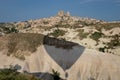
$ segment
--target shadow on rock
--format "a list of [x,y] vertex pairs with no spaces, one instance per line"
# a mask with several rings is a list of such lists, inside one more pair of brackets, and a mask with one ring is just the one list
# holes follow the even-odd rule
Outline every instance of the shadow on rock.
[[54,38],[46,36],[45,36],[43,41],[44,47],[49,56],[61,67],[64,71],[70,68],[78,59],[82,54],[84,52],[85,48],[82,46],[76,43],[70,42],[71,41],[66,41],[62,39],[61,40],[59,39]]

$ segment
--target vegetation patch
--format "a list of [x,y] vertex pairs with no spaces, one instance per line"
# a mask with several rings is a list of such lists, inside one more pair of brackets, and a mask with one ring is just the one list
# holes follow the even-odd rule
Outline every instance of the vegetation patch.
[[23,73],[18,72],[14,69],[0,69],[0,80],[42,80],[35,77],[36,76],[32,76],[25,74],[21,74]]
[[91,34],[90,38],[96,41],[98,41],[100,37],[101,38],[104,34],[100,32],[93,32],[95,33]]
[[100,47],[99,50],[101,52],[105,52],[105,47]]
[[42,35],[42,34],[25,33],[24,33],[11,33],[13,34],[9,34],[2,36],[4,37],[0,37],[0,50],[8,49],[6,50],[8,50],[7,53],[8,56],[12,55],[21,60],[25,60],[25,56],[26,56],[28,52],[29,54],[35,52],[40,45],[45,45],[45,44],[47,45],[54,46],[58,48],[68,49],[72,49],[72,47],[78,45],[77,43],[73,43],[73,42],[66,41],[63,39],[58,39],[51,37]]
[[43,41],[44,35],[40,34],[26,33],[13,33],[11,34],[6,35],[2,37],[1,36],[0,45],[0,50],[4,49],[8,49],[8,51],[7,55],[10,56],[11,54],[20,59],[24,60],[24,54],[25,56],[24,51],[34,52],[38,49],[36,48],[41,45],[42,43],[43,45]]
[[81,29],[77,31],[79,32],[78,35],[80,40],[84,39],[85,37],[86,39],[89,34],[90,33],[84,33],[84,29]]
[[0,32],[7,34],[12,33],[18,33],[18,31],[13,24],[1,23],[0,24]]
[[58,29],[56,30],[54,30],[53,33],[48,34],[51,35],[55,37],[56,38],[60,36],[61,36],[65,35],[66,31]]
[[119,27],[120,29],[120,23],[106,23],[102,24],[96,24],[94,25],[98,31],[101,31],[102,28],[106,30],[110,30],[114,28]]
[[117,27],[120,27],[120,23],[107,23],[103,25],[101,26],[103,26],[105,30],[110,30]]
[[60,80],[61,78],[60,77],[60,73],[56,71],[53,69],[52,70],[53,75],[52,73],[52,75],[54,79],[55,80]]
[[61,21],[59,22],[55,25],[53,26],[57,28],[63,27],[61,28],[71,28],[72,27],[68,22],[64,21]]
[[[110,50],[117,48],[115,47],[119,47],[120,45],[120,35],[119,34],[115,34],[117,35],[109,36],[112,38],[110,42],[106,43],[106,46],[102,47],[99,48],[99,51],[104,52],[105,52],[106,49],[108,53],[108,49],[112,49]],[[112,53],[111,51],[110,53]],[[114,52],[113,53],[114,55]]]
[[108,48],[110,49],[114,49],[116,47],[120,46],[120,34],[117,34],[112,36],[111,35],[112,39],[111,41],[107,43]]

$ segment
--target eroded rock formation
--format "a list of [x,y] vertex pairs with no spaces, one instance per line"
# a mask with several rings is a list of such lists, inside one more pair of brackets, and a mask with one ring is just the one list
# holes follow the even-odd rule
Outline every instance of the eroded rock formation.
[[[39,73],[39,77],[43,77],[45,74],[43,73],[48,73],[52,74],[52,69],[59,72],[61,78],[69,80],[119,80],[120,78],[120,56],[116,56],[116,55],[99,52],[95,50],[88,49],[82,46],[72,42],[62,41],[64,40],[58,40],[54,38],[46,37],[44,35],[38,34],[24,34],[18,33],[20,34],[11,34],[0,37],[0,68],[6,68],[10,66],[8,65],[13,65],[13,66],[17,65],[19,67],[19,71],[23,72],[34,73],[32,74]],[[18,51],[22,51],[18,53],[22,54],[25,57],[26,58],[22,59],[15,55]],[[9,54],[11,55],[6,55],[11,47],[14,47],[13,51]],[[12,44],[10,43],[14,43],[14,45],[10,45]],[[36,46],[36,43],[40,43],[38,44]],[[62,43],[67,43],[63,45]],[[57,45],[58,47],[55,46]],[[16,38],[17,36],[17,40]],[[68,46],[68,50],[67,48]]]

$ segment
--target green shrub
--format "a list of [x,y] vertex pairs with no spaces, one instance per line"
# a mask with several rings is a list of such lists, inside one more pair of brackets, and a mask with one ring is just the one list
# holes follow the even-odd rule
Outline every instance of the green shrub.
[[57,38],[57,37],[65,35],[66,31],[58,29],[54,31],[53,32],[53,33],[48,34],[51,35]]
[[3,27],[5,28],[2,28],[4,33],[8,34],[9,33],[17,33],[19,31],[13,27],[11,28]]
[[0,23],[0,31],[6,34],[11,33],[17,33],[18,31],[15,27],[15,25],[11,23]]
[[13,27],[11,29],[10,27],[10,32],[13,33],[17,33],[19,31]]
[[100,53],[101,52],[105,52],[105,48],[99,48]]
[[30,75],[20,73],[13,69],[0,69],[0,80],[41,80],[39,79],[34,77],[28,76]]
[[56,71],[53,69],[52,70],[53,75],[52,73],[52,75],[54,79],[55,80],[60,80],[60,73]]
[[95,32],[89,37],[96,41],[100,40],[98,39],[101,38],[103,35],[103,33],[99,32]]
[[112,37],[112,40],[111,41],[107,43],[109,49],[110,47],[111,49],[115,47],[120,46],[120,35],[118,34],[115,35],[110,37]]

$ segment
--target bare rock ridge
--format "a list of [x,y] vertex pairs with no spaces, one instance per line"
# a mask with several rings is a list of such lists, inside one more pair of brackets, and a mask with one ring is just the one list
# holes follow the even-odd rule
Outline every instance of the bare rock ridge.
[[[0,37],[0,54],[1,58],[0,59],[0,68],[6,68],[10,66],[8,65],[13,65],[13,66],[17,65],[21,68],[17,69],[22,72],[26,71],[29,73],[38,75],[40,78],[46,75],[46,74],[43,73],[52,73],[52,69],[53,69],[59,72],[62,79],[71,80],[119,80],[120,78],[120,56],[119,56],[112,54],[108,54],[100,52],[96,50],[89,49],[84,47],[79,44],[68,41],[62,39],[58,39],[42,35],[43,34],[23,33],[14,33],[10,34],[4,35]],[[36,73],[40,73],[39,75]],[[50,79],[45,79],[48,80]]]

